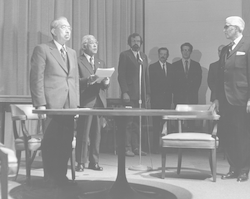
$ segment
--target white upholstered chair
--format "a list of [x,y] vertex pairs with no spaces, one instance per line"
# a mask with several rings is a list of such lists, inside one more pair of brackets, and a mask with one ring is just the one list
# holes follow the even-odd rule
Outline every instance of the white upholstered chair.
[[[30,178],[31,166],[36,156],[38,150],[40,150],[44,132],[44,120],[46,119],[40,117],[36,114],[32,113],[34,109],[33,104],[11,104],[11,113],[13,124],[14,139],[17,159],[18,161],[18,165],[15,179],[17,178],[20,166],[21,156],[22,151],[25,151],[25,157],[26,175],[27,183],[30,184]],[[75,142],[75,138],[72,143],[72,155],[70,159],[71,165],[72,176],[72,180],[75,180]]]
[[[219,116],[213,111],[209,109],[211,105],[187,105],[181,104],[183,105],[177,105],[176,111],[180,111],[180,114],[165,116],[164,115],[163,119],[168,120],[178,120],[178,133],[172,133],[168,134],[167,132],[166,123],[165,123],[162,134],[166,134],[161,138],[162,156],[162,178],[165,178],[165,170],[166,162],[167,148],[179,148],[178,159],[177,174],[180,174],[182,158],[182,149],[193,148],[202,149],[206,149],[210,150],[210,155],[209,159],[212,176],[215,183],[216,179],[216,149],[218,146],[219,140],[217,136],[217,124],[214,125],[212,129],[207,129],[211,132],[182,132],[182,120],[201,120],[205,121],[210,120],[218,120]],[[180,115],[184,111],[190,112],[190,115],[186,114]]]

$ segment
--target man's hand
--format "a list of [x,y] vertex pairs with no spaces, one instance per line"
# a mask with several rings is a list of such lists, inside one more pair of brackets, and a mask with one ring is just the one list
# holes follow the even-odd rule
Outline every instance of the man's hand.
[[124,102],[130,102],[130,98],[128,94],[127,93],[123,93],[123,94],[122,98]]
[[219,111],[219,101],[217,100],[215,100],[210,107],[209,110],[214,110],[217,114]]
[[247,113],[250,113],[250,100],[248,100],[246,110]]
[[104,86],[108,86],[110,83],[110,78],[106,77],[102,80],[102,82]]
[[90,75],[88,79],[88,82],[86,82],[90,85],[94,84],[99,77],[96,75]]
[[[39,119],[46,119],[46,114],[38,114]],[[46,110],[46,106],[39,106],[35,108],[38,110]]]

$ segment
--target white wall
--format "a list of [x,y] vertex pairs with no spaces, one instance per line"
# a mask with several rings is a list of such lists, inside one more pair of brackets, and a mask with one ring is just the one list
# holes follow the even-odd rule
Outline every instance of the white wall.
[[158,60],[157,49],[160,47],[167,47],[170,52],[168,62],[172,63],[173,60],[181,56],[180,49],[181,43],[190,42],[194,48],[192,55],[192,59],[200,62],[203,72],[203,78],[201,87],[199,93],[199,100],[201,104],[209,103],[210,95],[210,91],[207,87],[207,75],[209,64],[218,60],[217,49],[220,44],[229,44],[229,41],[225,39],[223,31],[224,22],[226,17],[233,15],[241,16],[242,12],[242,0],[145,0],[145,51],[149,59],[149,63],[152,63]]

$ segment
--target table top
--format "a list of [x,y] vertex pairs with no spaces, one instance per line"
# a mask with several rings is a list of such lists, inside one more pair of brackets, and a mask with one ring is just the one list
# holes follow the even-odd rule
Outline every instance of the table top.
[[33,113],[41,114],[56,115],[90,115],[121,116],[165,116],[178,118],[197,119],[208,119],[213,120],[217,119],[217,115],[214,115],[212,111],[178,111],[174,110],[158,109],[149,109],[127,108],[101,108],[103,109],[95,108],[94,109],[88,108],[78,108],[74,109],[55,109],[37,110],[33,110]]

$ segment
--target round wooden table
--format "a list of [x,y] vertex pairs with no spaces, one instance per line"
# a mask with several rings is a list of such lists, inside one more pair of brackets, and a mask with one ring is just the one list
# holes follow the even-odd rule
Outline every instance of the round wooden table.
[[[156,193],[149,192],[145,192],[133,189],[128,182],[126,177],[125,166],[125,134],[127,121],[128,117],[135,116],[181,116],[181,117],[185,116],[194,118],[196,117],[203,118],[207,118],[211,111],[182,111],[170,110],[148,109],[122,108],[104,109],[98,109],[81,108],[77,109],[56,109],[38,110],[34,110],[33,113],[53,115],[90,115],[111,116],[115,117],[116,122],[118,130],[118,168],[117,177],[112,187],[108,190],[93,193],[86,193],[87,198],[117,199],[139,199],[156,198],[158,197],[153,195]],[[212,111],[211,116],[212,118]]]

